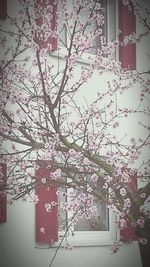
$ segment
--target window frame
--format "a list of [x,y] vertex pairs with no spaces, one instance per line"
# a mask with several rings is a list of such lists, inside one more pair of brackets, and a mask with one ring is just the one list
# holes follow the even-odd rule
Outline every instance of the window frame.
[[[118,30],[118,18],[117,14],[118,6],[118,1],[116,0],[106,0],[106,41],[109,42],[115,39],[116,39]],[[61,47],[58,40],[58,44],[57,49],[58,50],[50,52],[50,55],[56,57],[58,57],[64,59],[64,58],[67,54],[67,49],[62,46]],[[91,53],[87,52],[85,52],[79,60],[78,58],[78,63],[85,64],[90,64],[91,62],[95,57],[95,55]],[[72,1],[66,0],[68,4],[66,5],[68,6],[72,5],[71,2]],[[115,58],[118,58],[118,50],[117,53],[115,48]],[[107,58],[105,58],[103,59],[107,61]],[[111,30],[110,28],[109,26],[111,26]],[[67,40],[67,35],[66,38]]]
[[[108,246],[112,245],[115,241],[119,240],[119,233],[116,226],[117,216],[112,210],[108,209],[108,229],[110,230],[94,231],[78,231],[74,230],[72,224],[71,227],[68,223],[68,228],[67,230],[65,229],[61,231],[59,229],[59,225],[58,228],[58,241],[55,241],[51,243],[38,243],[38,247],[44,248],[45,247],[49,246],[52,248],[64,247],[68,245],[75,247],[89,247],[104,246]],[[66,213],[65,218],[66,216],[66,221],[73,216],[73,211],[69,211],[68,214]],[[73,191],[75,189],[71,188],[67,188],[68,193]],[[70,178],[67,178],[67,181],[70,181]],[[57,188],[61,188],[61,186]],[[58,197],[58,201],[59,203],[59,199]],[[59,213],[59,209],[58,207],[58,211]],[[69,202],[69,197],[68,200]]]
[[116,237],[115,225],[114,225],[116,217],[110,210],[109,213],[109,230],[103,231],[75,231],[73,236],[70,234],[68,238],[68,242],[72,244],[70,245],[77,246],[95,246],[106,245],[110,245],[115,241],[117,236]]
[[[118,234],[117,229],[115,223],[117,221],[117,217],[115,213],[109,209],[108,210],[108,226],[109,230],[97,231],[80,231],[74,230],[73,226],[69,227],[67,234],[65,234],[65,231],[58,231],[58,242],[53,243],[53,247],[55,247],[60,246],[60,242],[62,246],[66,246],[64,245],[68,244],[75,247],[85,247],[100,246],[111,245],[116,241],[118,240]],[[68,211],[68,214],[65,216],[70,219],[73,215],[73,211]],[[73,191],[73,189],[71,188],[66,190],[69,192]]]
[[111,245],[116,241],[118,240],[118,232],[115,226],[116,218],[117,218],[116,214],[109,210],[109,230],[103,231],[74,231],[74,232],[73,236],[71,232],[70,229],[66,235],[65,236],[65,231],[59,231],[58,234],[58,241],[53,244],[52,243],[52,247],[57,247],[61,245],[61,246],[65,246],[67,244],[74,247],[88,247],[103,246],[107,246]]

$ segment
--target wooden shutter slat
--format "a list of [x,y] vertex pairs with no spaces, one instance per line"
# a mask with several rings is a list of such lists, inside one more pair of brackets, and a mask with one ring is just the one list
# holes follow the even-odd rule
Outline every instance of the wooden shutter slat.
[[[51,211],[50,212],[46,211],[45,203],[46,204],[51,204],[51,202],[56,202],[58,201],[56,192],[57,190],[57,185],[55,181],[51,181],[51,185],[49,181],[50,181],[50,176],[51,170],[49,169],[47,164],[40,166],[38,170],[36,170],[36,178],[37,176],[36,183],[35,192],[38,197],[39,201],[35,205],[35,218],[36,238],[36,242],[43,243],[52,243],[56,241],[58,241],[58,210],[57,205],[51,207]],[[41,180],[42,178],[46,178],[48,182],[44,183]]]
[[[124,5],[121,0],[119,2],[118,10],[119,14],[118,13],[119,28],[120,32],[119,39],[120,43],[123,42],[124,38],[124,37],[136,32],[136,16],[135,16],[133,8],[132,8],[131,12],[128,8],[128,6]],[[119,49],[119,59],[121,63],[123,68],[128,68],[132,70],[136,69],[136,44],[134,43],[125,45],[120,44]],[[132,3],[129,4],[132,6]]]

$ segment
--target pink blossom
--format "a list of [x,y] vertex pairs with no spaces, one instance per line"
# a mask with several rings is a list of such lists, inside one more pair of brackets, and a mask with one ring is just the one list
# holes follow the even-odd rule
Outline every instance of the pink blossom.
[[121,196],[125,196],[126,194],[126,189],[125,188],[121,188],[120,190],[120,194]]
[[71,156],[75,156],[77,152],[76,153],[75,149],[69,149],[69,155]]
[[94,173],[91,177],[92,182],[95,182],[93,183],[97,182],[98,178],[98,175]]
[[111,245],[110,249],[112,252],[113,253],[117,253],[119,251],[121,244],[120,240],[119,242],[114,242],[112,246]]
[[54,201],[51,202],[52,207],[58,206],[57,205],[58,203]]
[[124,207],[126,208],[130,208],[131,206],[131,202],[129,198],[125,198],[127,199],[124,199]]
[[51,174],[52,179],[56,180],[61,178],[61,169],[58,169]]
[[103,186],[104,189],[107,189],[108,187],[108,183],[106,181],[105,184]]
[[45,184],[46,182],[46,178],[43,178],[42,177],[41,182]]
[[142,228],[144,228],[144,222],[145,222],[143,217],[142,217],[137,220],[137,224]]
[[45,203],[45,208],[47,212],[51,212],[52,205],[50,204],[52,203]]
[[146,194],[145,193],[141,193],[140,196],[141,198],[145,198],[146,196]]
[[113,128],[115,128],[119,127],[119,122],[115,122],[113,125]]
[[121,220],[120,218],[119,225],[119,229],[123,229],[127,227],[127,225],[126,220],[122,218]]
[[38,195],[35,195],[33,200],[36,205],[39,201],[39,199]]
[[91,164],[90,163],[89,159],[85,157],[83,160],[83,164],[87,165]]
[[45,234],[45,228],[43,227],[41,227],[40,230],[41,233]]

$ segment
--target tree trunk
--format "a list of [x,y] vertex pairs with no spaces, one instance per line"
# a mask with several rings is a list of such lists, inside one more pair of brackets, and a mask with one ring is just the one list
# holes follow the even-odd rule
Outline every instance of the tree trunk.
[[[137,237],[139,241],[139,246],[142,263],[142,266],[145,267],[149,267],[150,265],[150,219],[148,219],[145,223],[144,228],[139,228],[141,227],[136,228],[136,231]],[[141,241],[145,242],[144,241],[145,239],[147,243],[145,244],[144,245]]]
[[139,242],[140,253],[142,262],[142,266],[145,267],[149,267],[150,265],[150,243],[144,245],[140,243]]

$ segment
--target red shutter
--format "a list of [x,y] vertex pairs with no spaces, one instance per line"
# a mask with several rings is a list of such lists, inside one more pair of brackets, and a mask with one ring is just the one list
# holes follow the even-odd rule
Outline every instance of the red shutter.
[[7,0],[0,0],[0,20],[5,20],[7,17]]
[[[118,13],[119,23],[119,28],[120,32],[119,39],[120,43],[123,41],[125,36],[129,35],[136,31],[136,16],[135,16],[133,8],[132,8],[131,12],[128,8],[128,6],[123,4],[121,0],[119,2],[118,10],[119,14]],[[132,44],[131,43],[126,45],[120,45],[119,48],[119,59],[122,64],[123,69],[124,68],[128,68],[132,70],[136,69],[136,43]],[[132,3],[130,3],[130,6],[132,6]]]
[[[136,241],[137,239],[137,237],[134,229],[131,223],[129,222],[127,222],[127,227],[122,230],[120,230],[121,241],[126,242],[132,241]],[[129,188],[132,189],[130,190],[134,192],[137,188],[137,174],[134,174],[131,178],[131,182],[129,184]]]
[[6,195],[5,191],[6,187],[6,177],[7,173],[6,168],[6,164],[2,163],[0,165],[0,223],[5,223],[7,218],[7,210]]
[[[37,30],[35,33],[34,41],[38,44],[40,49],[44,48],[48,48],[48,45],[51,45],[51,50],[54,51],[57,49],[57,38],[54,36],[50,36],[46,39],[48,40],[44,40],[44,34],[45,34],[44,30],[41,30],[40,33],[40,38],[38,35],[39,31]],[[38,10],[39,6],[39,5],[44,8],[46,8],[48,2],[52,7],[53,13],[52,19],[50,19],[51,26],[51,30],[52,32],[56,30],[57,17],[56,13],[57,9],[56,1],[54,0],[36,0],[35,7],[35,13],[37,8]],[[43,22],[43,20],[42,16],[38,16],[40,17],[36,18],[36,24],[38,27],[38,28],[42,26]],[[42,38],[43,35],[43,40]]]
[[127,226],[125,229],[121,230],[120,231],[121,241],[123,242],[136,241],[137,239],[137,237],[133,227],[131,224],[131,222],[130,224],[128,221]]
[[[45,203],[51,205],[51,201],[56,203],[58,201],[56,192],[57,190],[57,185],[56,183],[53,179],[50,186],[50,177],[51,169],[47,166],[49,165],[41,161],[36,164],[40,165],[38,170],[36,170],[36,183],[35,192],[38,197],[39,201],[35,205],[35,214],[36,242],[43,243],[53,243],[54,241],[58,241],[58,210],[57,205],[53,206],[52,206],[50,211],[46,211]],[[44,184],[42,181],[42,178],[46,178],[47,180]]]

